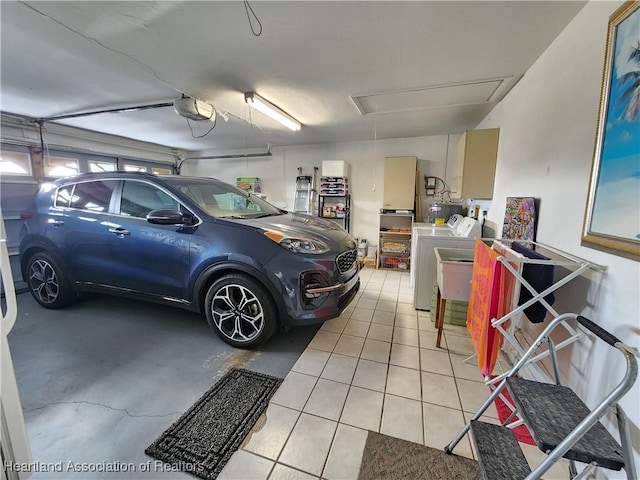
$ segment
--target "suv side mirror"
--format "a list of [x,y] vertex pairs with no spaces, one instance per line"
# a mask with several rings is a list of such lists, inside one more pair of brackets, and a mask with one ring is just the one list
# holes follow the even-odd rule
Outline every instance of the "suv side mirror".
[[177,225],[190,224],[192,219],[189,215],[184,214],[178,210],[170,209],[159,209],[151,211],[147,214],[146,218],[149,223],[161,225]]

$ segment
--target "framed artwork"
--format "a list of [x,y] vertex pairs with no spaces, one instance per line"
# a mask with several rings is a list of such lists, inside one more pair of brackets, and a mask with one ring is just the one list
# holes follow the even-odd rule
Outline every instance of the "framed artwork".
[[503,227],[502,238],[507,239],[520,240],[526,245],[531,246],[531,242],[535,241],[536,214],[535,201],[534,197],[507,197]]
[[609,20],[601,94],[590,184],[582,236],[582,245],[640,261],[640,13],[639,2],[628,1],[612,14]]

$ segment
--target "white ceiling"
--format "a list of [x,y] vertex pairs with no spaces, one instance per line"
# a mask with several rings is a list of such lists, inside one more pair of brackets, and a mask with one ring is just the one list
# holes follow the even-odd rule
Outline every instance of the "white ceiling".
[[[173,101],[185,93],[213,104],[219,112],[228,112],[228,122],[219,116],[216,127],[205,137],[194,140],[185,120],[170,108],[98,115],[66,120],[66,124],[187,150],[224,150],[275,145],[298,145],[346,141],[460,133],[477,125],[581,9],[585,2],[550,1],[344,2],[312,1],[278,2],[252,1],[250,5],[261,23],[262,35],[253,36],[243,1],[141,2],[84,1],[4,2],[0,2],[1,29],[1,112],[37,118],[104,109]],[[242,93],[253,90],[297,118],[303,125],[301,132],[290,132],[256,111],[249,112]],[[190,122],[195,135],[203,134],[213,125],[207,122]]]

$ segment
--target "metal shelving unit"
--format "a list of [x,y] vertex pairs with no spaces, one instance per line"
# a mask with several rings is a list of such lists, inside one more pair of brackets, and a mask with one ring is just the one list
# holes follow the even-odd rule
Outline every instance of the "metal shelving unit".
[[[348,232],[350,232],[350,216],[351,210],[350,195],[319,195],[319,206],[318,213],[320,217],[329,219],[335,221],[340,224],[341,227]],[[335,208],[341,205],[345,208]]]
[[379,219],[378,268],[408,271],[411,265],[411,243],[413,219],[413,214],[387,213],[381,213]]

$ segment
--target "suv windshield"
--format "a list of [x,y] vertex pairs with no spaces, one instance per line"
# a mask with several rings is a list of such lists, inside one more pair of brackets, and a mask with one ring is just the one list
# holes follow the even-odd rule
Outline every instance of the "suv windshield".
[[206,213],[216,218],[254,218],[267,216],[282,215],[284,212],[258,197],[228,184],[211,179],[205,180],[181,179],[175,176],[171,178],[171,183],[180,191],[191,199]]

